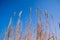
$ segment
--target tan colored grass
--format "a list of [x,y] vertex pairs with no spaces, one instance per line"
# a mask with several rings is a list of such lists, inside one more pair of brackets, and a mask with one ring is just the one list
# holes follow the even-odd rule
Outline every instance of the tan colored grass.
[[[29,12],[30,12],[30,17],[29,18],[30,18],[29,22],[28,22],[28,26],[27,26],[28,30],[26,30],[27,32],[26,32],[27,34],[25,36],[23,35],[23,38],[21,38],[20,34],[21,35],[21,32],[20,31],[22,30],[18,28],[20,27],[20,19],[19,19],[22,13],[22,11],[20,11],[20,13],[19,13],[19,17],[17,22],[17,26],[16,26],[17,27],[15,32],[15,35],[14,35],[14,40],[34,40],[35,39],[35,40],[51,40],[52,39],[52,40],[55,40],[55,38],[54,38],[55,36],[54,36],[54,33],[52,33],[52,37],[50,33],[52,31],[48,32],[48,26],[51,26],[49,25],[49,20],[47,20],[49,18],[49,15],[48,12],[46,11],[45,17],[46,16],[46,20],[45,21],[46,21],[46,24],[44,26],[47,26],[45,27],[46,28],[46,30],[43,30],[43,24],[41,20],[42,19],[42,16],[39,14],[41,12],[40,9],[37,9],[37,17],[38,19],[36,19],[38,22],[36,23],[37,24],[37,28],[34,30],[35,32],[34,33],[36,33],[36,38],[32,35],[31,31],[32,31],[31,28],[32,26],[31,25],[32,24],[32,21],[31,20],[33,19],[31,17],[32,8],[29,9]],[[10,37],[11,37],[11,31],[12,31],[12,28],[9,28],[9,31],[8,31],[8,38],[10,40]],[[59,28],[60,28],[60,23],[59,23]],[[49,27],[51,31],[52,28]],[[54,19],[52,15],[52,19]],[[38,15],[40,15],[39,17]],[[6,39],[4,38],[4,40]],[[14,14],[15,15],[15,14]],[[37,33],[36,32],[37,32]]]

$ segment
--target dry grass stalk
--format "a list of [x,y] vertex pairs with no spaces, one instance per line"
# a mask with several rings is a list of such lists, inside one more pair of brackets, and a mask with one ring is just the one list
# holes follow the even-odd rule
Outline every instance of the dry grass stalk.
[[54,21],[54,16],[53,15],[51,16],[53,21]]
[[28,28],[27,35],[27,40],[31,40],[31,31],[30,33],[31,29],[30,30],[31,26],[31,16],[32,8],[30,8],[30,20],[28,24]]
[[42,10],[39,8],[36,9],[36,13],[38,20],[42,21],[41,20],[42,14]]
[[46,18],[48,18],[48,13],[47,10],[45,16],[46,14]]
[[60,22],[59,24],[59,29],[60,27]]
[[53,40],[54,40],[54,33],[52,33],[53,37],[52,36]]
[[13,40],[20,40],[20,33],[18,28],[17,27],[15,35],[15,39]]
[[32,8],[30,8],[30,14],[32,12]]
[[7,29],[4,33],[4,40],[8,40],[6,38]]
[[39,22],[38,25],[37,35],[37,39],[35,40],[38,40],[40,37],[40,40],[42,40],[42,36],[43,32],[42,27],[42,23]]
[[28,37],[27,40],[30,40],[31,39],[30,28],[28,28],[28,35],[27,33]]
[[11,40],[12,32],[13,28],[11,24],[10,27],[8,31],[8,40]]
[[[21,22],[20,21],[20,17],[22,13],[22,11],[20,11],[19,16],[17,23],[17,26],[15,27],[17,27],[14,40],[20,40],[20,34],[19,29]],[[20,31],[21,31],[21,30],[20,29]]]
[[37,12],[37,17],[40,22],[38,22],[37,34],[36,40],[40,40],[38,39],[43,40],[42,36],[43,32],[42,28],[41,17],[41,10],[39,8],[35,11]]
[[14,12],[14,16],[16,16],[16,12]]

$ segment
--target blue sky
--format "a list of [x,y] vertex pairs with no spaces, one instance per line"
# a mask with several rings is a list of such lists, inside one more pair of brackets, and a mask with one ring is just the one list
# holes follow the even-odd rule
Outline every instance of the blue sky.
[[[0,34],[1,35],[0,38],[2,39],[3,38],[4,32],[5,29],[7,29],[8,25],[11,16],[13,16],[14,12],[16,12],[16,16],[12,18],[14,18],[13,24],[14,23],[14,27],[16,25],[16,22],[18,18],[18,14],[20,12],[21,9],[23,11],[21,18],[22,23],[24,24],[23,22],[25,22],[26,16],[28,18],[29,17],[29,8],[31,7],[32,8],[33,12],[32,12],[34,15],[36,8],[40,7],[45,12],[44,10],[48,10],[49,15],[53,15],[54,16],[54,23],[51,22],[53,25],[52,26],[56,27],[57,30],[57,32],[59,36],[60,34],[59,34],[60,32],[59,31],[60,29],[58,28],[58,24],[60,22],[60,0],[0,0]],[[32,16],[34,18],[35,17],[35,15]],[[49,19],[49,21],[52,21]],[[33,19],[34,20],[34,19]],[[23,28],[24,28],[24,27]],[[2,34],[2,35],[1,34]]]

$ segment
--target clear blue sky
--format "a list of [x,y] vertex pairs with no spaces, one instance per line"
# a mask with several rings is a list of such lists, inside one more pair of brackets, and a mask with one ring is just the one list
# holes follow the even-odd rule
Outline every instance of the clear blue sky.
[[[14,22],[13,22],[15,26],[16,24],[16,22],[18,18],[18,14],[20,11],[21,9],[23,12],[21,19],[22,23],[25,22],[25,17],[28,17],[29,13],[29,8],[32,7],[33,11],[32,13],[35,13],[35,9],[39,7],[44,11],[45,9],[48,10],[48,13],[54,15],[54,25],[52,22],[53,26],[56,26],[58,34],[60,35],[59,32],[60,34],[59,30],[60,31],[58,27],[58,23],[60,22],[60,0],[0,0],[0,33],[1,37],[0,35],[1,40],[2,40],[4,34],[4,30],[7,29],[9,21],[11,16],[13,16],[13,13],[16,12],[16,16],[14,18]],[[34,15],[33,16],[34,18]],[[2,35],[1,36],[1,34],[2,34]]]

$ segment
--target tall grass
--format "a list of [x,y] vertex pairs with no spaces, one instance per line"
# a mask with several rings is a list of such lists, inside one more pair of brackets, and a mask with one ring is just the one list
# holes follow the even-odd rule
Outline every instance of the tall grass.
[[[36,13],[37,20],[36,18],[37,24],[36,22],[37,28],[34,30],[32,30],[31,27],[32,27],[31,24],[33,25],[32,22],[33,24],[32,19],[32,13],[33,11],[31,7],[29,10],[30,16],[29,17],[29,21],[27,25],[29,26],[27,26],[28,30],[27,28],[26,33],[24,37],[24,33],[22,37],[21,34],[22,36],[21,32],[21,28],[20,24],[24,25],[21,23],[21,22],[20,18],[23,11],[20,11],[19,16],[18,14],[18,19],[15,32],[14,33],[14,40],[55,40],[55,36],[53,32],[52,31],[52,26],[51,28],[48,18],[49,20],[49,15],[47,11],[44,13],[46,18],[45,17],[46,21],[45,19],[46,23],[47,24],[43,24],[42,20],[43,18],[42,13],[44,12],[40,9],[38,7],[36,11],[37,15]],[[8,35],[7,39],[10,40],[12,39],[10,39],[12,34],[11,35],[11,31],[14,31],[12,30],[13,28],[12,26],[11,28],[13,16],[12,19],[9,20],[11,20],[9,24],[10,27],[9,28],[7,33]],[[5,32],[5,35],[4,40],[6,40],[6,36],[7,36]],[[53,21],[54,19],[53,15],[52,17],[51,15],[52,19]],[[34,34],[35,33],[36,33],[36,37],[33,36]],[[45,25],[45,29],[47,30],[43,30],[43,29]],[[48,29],[49,27],[50,31],[48,33]],[[17,13],[13,14],[16,15],[16,14]],[[34,33],[32,31],[35,31]],[[50,33],[52,33],[52,37],[51,34]],[[60,28],[60,23],[59,26]],[[54,31],[56,32],[56,30]],[[32,32],[33,34],[32,36]],[[43,25],[44,25],[44,26],[43,27]],[[34,28],[35,27],[33,27],[33,28]],[[20,29],[19,30],[19,28],[20,28]],[[56,35],[57,35],[58,34],[56,34]],[[57,39],[56,38],[56,40],[57,40]]]

